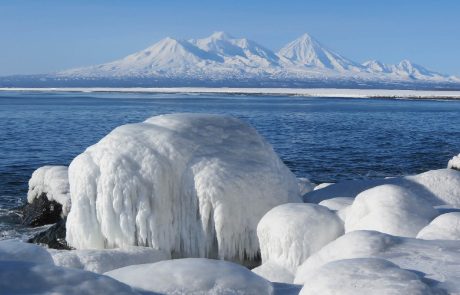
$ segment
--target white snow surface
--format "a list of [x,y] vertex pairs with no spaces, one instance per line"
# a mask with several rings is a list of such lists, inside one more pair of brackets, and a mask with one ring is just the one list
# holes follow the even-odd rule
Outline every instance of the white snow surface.
[[398,237],[385,234],[373,231],[355,231],[346,234],[325,246],[319,251],[310,257],[298,268],[294,282],[298,284],[306,283],[306,279],[315,274],[324,265],[330,262],[344,259],[361,258],[382,258],[390,261],[402,268],[419,272],[424,273],[426,278],[434,280],[429,286],[445,289],[450,294],[460,294],[460,242],[456,241],[426,240]]
[[141,247],[132,246],[121,249],[86,250],[48,250],[52,256],[55,265],[59,266],[86,270],[98,273],[103,273],[115,269],[131,265],[156,262],[171,258],[167,254],[159,250],[146,247]]
[[345,228],[346,232],[357,230],[374,230],[398,236],[412,237],[416,237],[419,231],[438,215],[438,211],[426,201],[420,198],[410,190],[399,186],[387,184],[375,187],[365,191],[359,194],[347,212],[347,216],[345,222]]
[[417,238],[429,240],[433,240],[437,239],[442,240],[460,240],[460,212],[449,212],[451,213],[446,213],[439,216],[432,221],[418,233]]
[[142,123],[125,125],[117,128],[97,143],[75,158],[69,168],[72,207],[67,220],[67,242],[77,249],[123,248],[132,245],[146,246],[165,251],[175,257],[207,257],[241,261],[245,258],[251,259],[257,255],[259,248],[256,232],[257,223],[267,211],[280,204],[291,202],[300,202],[297,180],[275,153],[270,145],[251,127],[237,119],[226,116],[199,114],[174,114],[153,117]]
[[35,264],[30,262],[18,261],[0,261],[0,293],[7,295],[23,294],[46,295],[55,295],[59,294],[72,295],[95,295],[106,294],[129,295],[139,294],[130,287],[111,278],[90,272],[60,267],[48,264]]
[[298,178],[298,183],[300,194],[300,196],[302,196],[307,193],[314,190],[313,189],[316,187],[316,184],[312,183],[308,178]]
[[448,168],[459,170],[460,170],[460,153],[458,156],[454,156],[451,160],[449,160],[448,164]]
[[396,265],[384,259],[372,258],[358,258],[354,259],[339,260],[331,262],[319,268],[316,272],[312,273],[304,279],[304,286],[299,295],[331,295],[335,294],[346,295],[358,295],[379,294],[386,295],[395,294],[426,295],[437,294],[426,284],[421,279],[416,273],[402,269]]
[[336,183],[323,188],[312,191],[303,196],[305,202],[319,203],[324,200],[340,197],[347,197],[354,198],[360,193],[371,188],[381,185],[390,184],[401,186],[409,190],[419,198],[428,201],[432,206],[445,205],[450,205],[456,207],[460,207],[460,172],[452,169],[440,169],[428,171],[417,175],[381,179],[361,180],[349,180]]
[[0,243],[0,261],[8,260],[11,261],[22,261],[41,264],[54,264],[51,255],[43,247],[33,244],[25,243],[21,241],[17,240],[2,240]]
[[28,203],[32,203],[34,199],[39,198],[42,194],[46,194],[47,200],[54,201],[62,205],[63,214],[67,215],[70,209],[69,181],[68,180],[68,167],[64,166],[43,166],[34,171],[29,181],[29,189],[27,195]]
[[387,98],[418,99],[460,99],[460,91],[423,90],[373,89],[348,89],[326,88],[247,88],[225,87],[220,88],[204,87],[164,87],[160,88],[150,87],[131,87],[127,88],[119,87],[72,87],[50,88],[21,88],[3,87],[0,91],[22,91],[45,92],[81,92],[88,93],[92,92],[111,93],[171,93],[206,94],[235,94],[258,95],[281,95],[306,97],[353,98]]
[[251,270],[253,272],[269,281],[283,283],[292,284],[294,280],[294,274],[286,268],[272,261],[269,261]]
[[306,33],[288,44],[276,53],[253,41],[245,38],[236,38],[224,32],[216,32],[209,36],[199,39],[181,40],[168,37],[161,40],[149,47],[118,60],[103,64],[73,69],[55,73],[53,77],[78,78],[119,77],[166,78],[223,80],[227,79],[242,80],[253,79],[257,81],[274,80],[334,79],[338,81],[348,80],[355,81],[407,82],[411,83],[421,81],[451,83],[459,83],[459,78],[434,72],[426,69],[407,60],[403,60],[397,65],[386,65],[377,61],[371,61],[360,64],[344,57],[327,48]]
[[264,264],[270,262],[276,263],[294,273],[299,265],[312,254],[319,250],[325,245],[343,234],[344,230],[342,221],[331,211],[325,207],[314,204],[294,204],[281,205],[272,209],[261,219],[257,228],[257,234],[259,239],[262,261]]
[[109,276],[140,290],[156,292],[162,294],[184,294],[199,295],[212,294],[219,295],[223,294],[228,295],[232,294],[245,295],[273,294],[273,287],[270,282],[253,273],[248,269],[240,265],[224,261],[200,258],[186,258],[173,260],[163,261],[151,264],[134,265],[114,270],[106,273]]

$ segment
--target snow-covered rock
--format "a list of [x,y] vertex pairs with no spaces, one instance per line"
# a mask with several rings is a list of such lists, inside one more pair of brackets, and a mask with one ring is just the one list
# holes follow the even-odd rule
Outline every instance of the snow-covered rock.
[[277,205],[290,202],[300,202],[299,191],[296,178],[282,162],[267,142],[252,128],[238,119],[226,116],[199,114],[174,114],[153,117],[142,123],[125,125],[117,128],[100,141],[75,158],[69,168],[72,207],[67,220],[67,242],[76,249],[125,247],[131,245],[147,246],[162,250],[176,257],[205,257],[235,260],[251,259],[257,256],[259,249],[256,231],[257,224],[264,214]]
[[460,153],[458,156],[454,156],[451,160],[449,160],[448,164],[448,168],[458,170],[460,170]]
[[419,231],[438,215],[438,211],[433,208],[428,202],[420,198],[411,191],[403,187],[392,185],[381,185],[365,191],[358,195],[347,213],[345,224],[345,228],[346,232],[357,230],[374,230],[398,236],[412,237],[416,237]]
[[286,283],[291,284],[294,279],[294,274],[286,268],[272,261],[269,261],[251,270],[254,271],[253,272],[262,277],[272,282]]
[[396,265],[384,259],[368,258],[358,258],[331,262],[321,267],[315,272],[304,278],[304,286],[299,295],[328,295],[339,294],[343,295],[394,294],[428,295],[437,294],[426,284],[421,279],[416,273],[402,269]]
[[41,264],[54,264],[51,256],[46,249],[40,246],[32,244],[26,243],[16,240],[4,240],[0,242],[0,261],[8,260],[13,261],[22,261]]
[[460,207],[460,172],[452,169],[439,169],[425,172],[417,175],[409,176],[380,179],[360,180],[352,180],[344,181],[319,189],[317,189],[304,195],[304,202],[319,203],[324,200],[340,197],[349,197],[354,198],[360,193],[371,188],[381,185],[388,184],[394,184],[405,188],[411,191],[420,198],[430,202],[433,206],[438,205],[450,205]]
[[36,264],[28,262],[18,261],[0,261],[0,293],[7,295],[23,294],[46,295],[56,294],[77,295],[95,295],[106,294],[129,295],[139,294],[130,287],[111,278],[90,272],[72,269],[46,264]]
[[426,278],[434,280],[430,285],[436,285],[436,287],[446,289],[449,294],[460,294],[460,241],[423,240],[410,238],[397,237],[373,231],[355,231],[346,234],[325,246],[315,254],[311,256],[298,268],[294,282],[297,284],[303,284],[305,279],[318,272],[321,266],[333,261],[345,259],[360,258],[382,258],[390,261],[404,269],[412,270],[424,273]]
[[273,288],[270,282],[253,273],[245,267],[232,263],[223,261],[199,258],[189,258],[173,260],[163,261],[152,264],[145,264],[129,266],[111,271],[105,274],[109,276],[140,290],[150,291],[162,294],[193,294],[198,295],[213,294],[217,295],[224,294],[255,294],[253,295],[265,294],[269,295],[273,293]]
[[442,240],[460,240],[460,212],[452,212],[450,213],[443,214],[432,220],[430,224],[425,227],[418,233],[417,238],[429,240],[433,240],[437,239]]
[[145,247],[138,247],[132,246],[122,249],[85,250],[60,251],[54,250],[49,250],[55,265],[59,266],[86,270],[98,273],[103,273],[115,269],[131,265],[146,263],[152,263],[171,258],[167,254],[159,250]]
[[294,273],[296,269],[304,260],[327,244],[343,234],[344,230],[342,221],[331,211],[325,207],[319,205],[299,203],[300,204],[285,204],[274,208],[264,215],[257,228],[257,234],[259,238],[262,259],[263,263],[272,262],[276,263]]
[[318,204],[325,207],[326,207],[331,210],[338,211],[343,209],[353,204],[354,200],[353,198],[347,197],[338,197],[336,198],[328,199],[323,201]]
[[302,196],[307,193],[311,191],[315,188],[316,184],[312,183],[308,178],[298,178],[298,183],[300,194],[300,196]]
[[49,201],[55,201],[62,205],[62,213],[66,216],[70,208],[69,182],[68,179],[68,167],[64,166],[43,166],[34,171],[29,181],[29,189],[27,195],[27,199],[28,203],[32,203],[36,199],[45,194]]

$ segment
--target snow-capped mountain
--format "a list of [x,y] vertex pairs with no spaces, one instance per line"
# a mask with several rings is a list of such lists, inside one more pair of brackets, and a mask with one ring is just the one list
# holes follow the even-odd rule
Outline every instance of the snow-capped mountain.
[[327,48],[306,33],[283,47],[280,51],[276,53],[253,41],[243,38],[236,38],[223,32],[216,32],[208,37],[200,39],[178,40],[169,37],[162,40],[148,48],[118,60],[104,64],[68,70],[55,74],[56,77],[71,79],[96,78],[134,78],[171,80],[178,79],[186,79],[190,81],[229,81],[233,80],[242,81],[280,81],[284,82],[295,81],[299,82],[312,80],[319,81],[340,81],[396,83],[401,82],[415,83],[419,82],[440,83],[459,83],[460,79],[430,71],[405,59],[396,65],[388,65],[375,60],[368,61],[361,64],[342,56]]
[[313,38],[306,33],[297,39],[289,43],[278,52],[278,55],[287,59],[291,63],[287,65],[291,65],[307,67],[334,70],[340,72],[351,70],[352,71],[358,71],[362,70],[362,66],[326,48]]

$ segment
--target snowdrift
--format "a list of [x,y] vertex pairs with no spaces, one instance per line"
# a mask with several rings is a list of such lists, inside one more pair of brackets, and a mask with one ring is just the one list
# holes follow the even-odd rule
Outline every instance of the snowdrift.
[[168,255],[162,251],[146,247],[138,247],[132,246],[127,248],[121,249],[86,250],[74,250],[70,251],[66,250],[56,250],[48,249],[51,255],[55,265],[65,267],[85,270],[97,273],[104,273],[119,268],[132,265],[157,262],[162,260],[171,259]]
[[426,295],[437,294],[426,284],[422,280],[416,273],[406,270],[400,268],[396,265],[383,259],[369,258],[358,258],[335,261],[327,264],[318,269],[318,271],[312,274],[305,279],[305,283],[299,295],[331,295],[336,294],[349,295],[388,294],[396,294]]
[[460,172],[452,169],[440,169],[428,171],[417,175],[381,179],[363,180],[352,180],[344,181],[321,188],[316,189],[304,195],[303,198],[305,202],[318,203],[325,200],[340,197],[348,197],[354,198],[361,192],[380,185],[391,184],[406,188],[414,193],[418,198],[423,199],[434,206],[441,205],[450,205],[456,207],[460,207]]
[[359,194],[347,212],[345,227],[346,232],[357,230],[373,230],[394,235],[408,237],[416,237],[419,231],[438,215],[438,211],[426,201],[414,194],[411,190],[395,185],[381,185],[365,191]]
[[0,261],[0,289],[1,294],[15,295],[24,294],[48,295],[53,294],[80,295],[95,295],[106,294],[129,295],[139,294],[130,287],[111,278],[93,273],[79,270],[65,268],[47,264],[35,264],[30,262],[18,261]]
[[449,213],[443,214],[434,219],[430,224],[425,227],[418,233],[417,238],[429,240],[434,240],[438,239],[441,240],[460,240],[460,212],[451,212]]
[[75,158],[69,168],[69,176],[72,207],[67,220],[67,242],[77,249],[97,249],[123,247],[134,245],[153,247],[169,253],[174,257],[201,257],[218,258],[239,261],[251,259],[257,255],[259,248],[256,232],[257,223],[267,211],[280,204],[291,202],[300,202],[297,180],[275,153],[270,145],[252,128],[238,119],[226,116],[198,114],[176,114],[153,117],[142,123],[125,125],[117,128],[97,143]]
[[432,282],[437,288],[446,290],[450,294],[460,294],[460,245],[459,241],[423,240],[412,238],[406,238],[393,236],[373,231],[355,231],[346,234],[325,246],[315,254],[311,256],[298,268],[294,282],[297,284],[302,284],[306,283],[307,279],[318,272],[322,266],[330,262],[344,259],[363,258],[380,258],[388,260],[403,269],[415,271],[423,273],[428,280],[436,280]]
[[143,291],[149,291],[161,294],[186,294],[203,295],[207,294],[224,295],[228,294],[249,295],[268,295],[273,294],[273,287],[271,283],[253,273],[245,267],[232,263],[223,261],[200,258],[189,258],[182,259],[163,261],[152,264],[146,264],[130,266],[107,272],[106,275],[131,286]]

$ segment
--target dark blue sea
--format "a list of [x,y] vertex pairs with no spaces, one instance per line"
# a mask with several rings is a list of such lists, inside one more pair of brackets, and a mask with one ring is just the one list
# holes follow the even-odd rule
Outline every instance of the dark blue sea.
[[316,98],[273,96],[213,95],[167,94],[85,93],[0,92],[0,238],[14,236],[27,230],[15,225],[11,217],[6,217],[8,209],[17,206],[26,198],[28,180],[34,170],[43,165],[68,165],[74,157],[119,125],[142,121],[149,117],[161,114],[180,112],[191,112],[229,114],[252,124],[273,146],[287,166],[299,177],[307,177],[316,183],[337,181],[347,179],[375,178],[419,173],[427,170],[445,167],[449,159],[460,152],[460,101],[328,98]]

